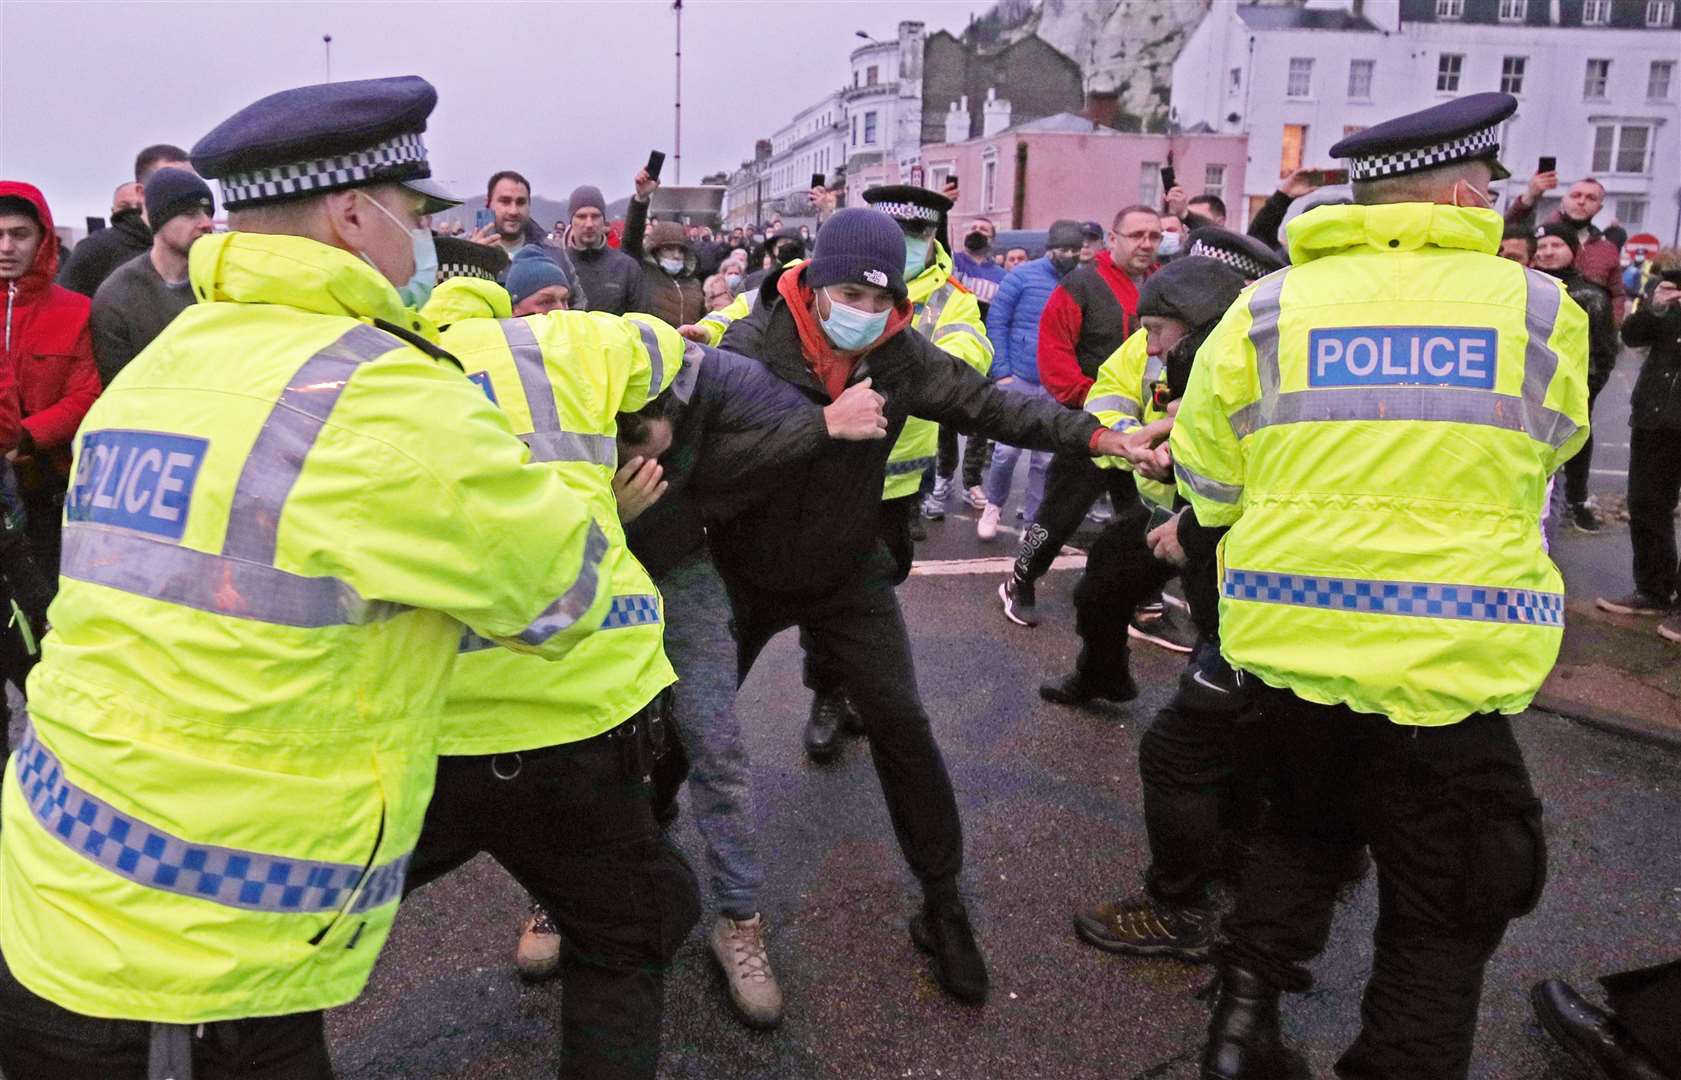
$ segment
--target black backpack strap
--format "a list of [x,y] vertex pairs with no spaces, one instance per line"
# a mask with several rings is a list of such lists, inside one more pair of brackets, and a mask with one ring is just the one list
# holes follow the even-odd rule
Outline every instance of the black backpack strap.
[[436,360],[445,361],[464,373],[464,367],[459,360],[446,350],[414,332],[383,319],[375,319],[373,325],[377,328],[391,334]]

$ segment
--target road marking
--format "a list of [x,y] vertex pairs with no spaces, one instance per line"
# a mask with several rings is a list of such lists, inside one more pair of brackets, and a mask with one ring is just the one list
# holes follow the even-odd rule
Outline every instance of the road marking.
[[[914,575],[934,576],[1000,574],[1012,571],[1016,561],[1014,557],[1000,557],[918,561],[913,563],[910,573]],[[1050,570],[1083,569],[1086,564],[1086,555],[1078,553],[1058,555],[1053,561]]]
[[1590,475],[1627,477],[1628,473],[1626,470],[1590,469]]

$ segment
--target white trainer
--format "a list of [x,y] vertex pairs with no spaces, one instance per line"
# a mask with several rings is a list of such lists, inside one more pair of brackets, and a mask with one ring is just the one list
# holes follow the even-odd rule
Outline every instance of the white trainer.
[[983,541],[991,541],[997,537],[1001,514],[1001,508],[994,504],[988,503],[977,523],[977,538]]

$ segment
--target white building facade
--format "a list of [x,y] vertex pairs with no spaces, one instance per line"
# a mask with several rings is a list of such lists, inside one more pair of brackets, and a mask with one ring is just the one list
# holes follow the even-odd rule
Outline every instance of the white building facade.
[[1311,0],[1307,8],[1215,4],[1175,62],[1171,106],[1178,129],[1248,134],[1249,156],[1245,193],[1251,210],[1275,190],[1277,180],[1299,166],[1336,167],[1328,149],[1348,133],[1467,93],[1502,90],[1517,96],[1520,107],[1502,135],[1502,158],[1515,176],[1505,186],[1501,204],[1521,191],[1543,155],[1556,158],[1562,184],[1590,175],[1604,183],[1608,197],[1597,224],[1621,223],[1630,233],[1653,232],[1667,245],[1681,240],[1681,31],[1674,0]]

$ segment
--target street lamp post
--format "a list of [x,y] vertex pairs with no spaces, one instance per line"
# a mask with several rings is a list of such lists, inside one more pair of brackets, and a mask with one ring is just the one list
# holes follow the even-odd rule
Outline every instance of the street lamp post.
[[332,36],[329,34],[323,34],[322,39],[324,46],[325,60],[326,82],[332,82],[331,63],[331,50]]

